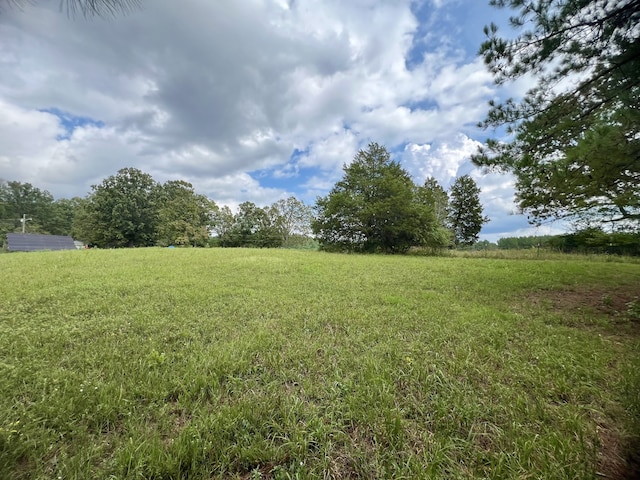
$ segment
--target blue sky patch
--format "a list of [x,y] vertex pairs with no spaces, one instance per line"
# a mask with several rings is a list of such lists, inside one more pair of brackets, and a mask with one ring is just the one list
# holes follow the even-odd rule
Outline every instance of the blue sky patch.
[[60,125],[64,128],[65,133],[57,136],[56,139],[59,141],[64,140],[68,140],[71,136],[76,128],[82,127],[87,125],[99,128],[103,128],[105,124],[102,121],[93,119],[89,117],[79,116],[74,115],[68,112],[63,111],[54,107],[50,108],[41,109],[38,111],[52,114],[58,117]]
[[438,103],[431,99],[424,99],[419,101],[413,101],[403,104],[404,107],[409,108],[411,112],[419,111],[423,111],[438,110]]

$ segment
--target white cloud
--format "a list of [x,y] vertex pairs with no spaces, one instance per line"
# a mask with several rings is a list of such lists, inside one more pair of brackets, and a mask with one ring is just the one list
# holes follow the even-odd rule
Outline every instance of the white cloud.
[[567,226],[559,222],[551,225],[529,226],[514,229],[512,223],[507,223],[504,225],[505,229],[500,232],[481,235],[481,240],[486,240],[496,243],[500,238],[534,236],[559,235],[567,232]]
[[55,147],[55,140],[58,135],[62,135],[65,131],[59,126],[57,117],[49,113],[22,108],[4,101],[0,98],[0,160],[2,167],[2,176],[24,174],[32,168],[31,161],[41,162],[45,161]]
[[446,189],[452,184],[456,177],[461,175],[460,169],[477,150],[480,143],[462,134],[458,134],[449,140],[436,142],[432,144],[408,144],[402,155],[402,162],[419,184],[429,177],[433,177]]
[[[220,205],[226,205],[235,210],[239,204],[246,201],[250,201],[259,206],[269,205],[278,199],[286,196],[286,193],[277,189],[265,188],[260,185],[259,182],[246,173],[238,173],[240,174],[226,175],[221,177],[209,178],[203,181],[197,182],[201,192],[203,192]],[[192,181],[188,177],[186,181]]]
[[[495,95],[491,77],[477,58],[454,39],[459,26],[450,25],[451,36],[435,38],[451,21],[446,2],[436,1],[417,18],[415,2],[408,0],[246,0],[192,0],[184,5],[168,0],[153,0],[140,11],[110,21],[69,19],[52,3],[26,4],[24,12],[12,9],[0,16],[0,102],[0,177],[30,182],[59,196],[84,195],[94,183],[124,167],[138,167],[160,181],[183,178],[218,202],[236,205],[246,200],[267,204],[288,193],[308,198],[327,192],[359,149],[373,140],[395,151],[406,146],[399,159],[420,182],[429,175],[448,185],[476,147],[474,124],[483,117],[488,99]],[[103,126],[78,126],[66,140],[56,139],[66,132],[55,115],[37,111],[48,107],[104,122]],[[408,69],[407,57],[418,46],[422,51]],[[486,21],[479,19],[478,30]]]
[[428,177],[434,177],[445,189],[449,189],[457,177],[469,175],[473,178],[481,191],[480,196],[483,212],[491,220],[483,228],[480,238],[494,241],[503,236],[508,236],[509,228],[515,226],[521,229],[526,228],[527,222],[526,217],[520,215],[514,203],[515,181],[513,177],[509,175],[486,173],[476,167],[471,163],[470,158],[477,150],[481,143],[463,134],[459,134],[450,140],[428,144],[408,144],[402,153],[402,162],[413,176],[417,183],[421,183]]
[[358,150],[359,142],[355,133],[351,130],[341,129],[333,132],[324,138],[319,139],[310,144],[308,153],[299,160],[298,165],[303,168],[316,167],[333,173],[340,170],[344,164],[350,163]]

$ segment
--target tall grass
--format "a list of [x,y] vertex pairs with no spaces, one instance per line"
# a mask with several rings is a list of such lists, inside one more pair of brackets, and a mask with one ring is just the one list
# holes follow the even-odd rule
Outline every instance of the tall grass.
[[556,250],[544,248],[532,248],[530,249],[516,249],[508,250],[504,249],[488,250],[455,250],[439,252],[443,256],[450,256],[458,258],[484,258],[503,259],[526,260],[542,260],[591,262],[624,263],[631,263],[640,264],[640,257],[636,257],[612,254],[567,253],[563,253]]
[[608,318],[588,309],[565,311],[547,303],[530,301],[531,295],[577,287],[605,292],[640,285],[640,268],[636,264],[575,261],[513,261],[486,259],[341,255],[290,250],[138,249],[0,255],[3,280],[0,286],[0,469],[9,479],[373,478],[596,478],[597,474],[623,475],[625,447],[638,433],[640,364],[633,320],[622,314]]

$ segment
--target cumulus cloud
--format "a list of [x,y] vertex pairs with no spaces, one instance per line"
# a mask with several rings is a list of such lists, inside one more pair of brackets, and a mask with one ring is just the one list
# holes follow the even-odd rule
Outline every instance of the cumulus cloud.
[[[374,141],[389,147],[418,181],[432,175],[446,185],[451,182],[477,145],[475,123],[483,117],[488,99],[496,95],[489,74],[475,54],[476,46],[456,44],[455,35],[465,25],[451,23],[451,3],[402,0],[307,1],[275,0],[220,1],[192,0],[187,4],[158,0],[145,3],[143,9],[111,21],[68,19],[50,1],[26,5],[23,11],[9,9],[0,16],[0,113],[0,177],[28,181],[59,196],[84,195],[94,183],[126,166],[138,167],[160,181],[179,178],[192,182],[198,191],[221,203],[236,205],[246,200],[267,204],[288,193],[308,198],[327,192],[359,149]],[[44,109],[88,119],[70,128],[63,119]]]
[[490,219],[483,229],[481,238],[494,241],[501,237],[510,236],[510,230],[516,230],[528,232],[535,230],[535,227],[529,227],[526,217],[520,214],[514,202],[515,190],[515,179],[510,175],[487,173],[471,164],[470,158],[477,150],[481,143],[463,134],[459,134],[449,140],[434,142],[430,144],[407,144],[401,155],[402,161],[417,183],[422,183],[427,177],[434,177],[445,189],[449,189],[457,177],[465,175],[471,176],[481,190],[480,197],[484,215]]
[[209,178],[200,183],[201,187],[209,193],[210,198],[214,198],[219,205],[226,205],[235,210],[239,204],[246,201],[250,201],[258,205],[267,205],[278,199],[286,197],[286,192],[276,189],[262,187],[259,182],[245,172],[213,178]]
[[59,124],[57,117],[50,113],[27,109],[14,105],[0,99],[0,164],[2,168],[1,172],[11,173],[15,172],[24,175],[31,169],[31,161],[36,163],[45,162],[55,148],[56,144],[56,138],[65,132]]
[[461,133],[448,140],[435,142],[431,144],[407,144],[402,155],[402,162],[419,184],[429,177],[434,177],[444,188],[448,188],[456,178],[468,172],[461,172],[461,167],[468,163],[470,156],[475,153],[481,144]]

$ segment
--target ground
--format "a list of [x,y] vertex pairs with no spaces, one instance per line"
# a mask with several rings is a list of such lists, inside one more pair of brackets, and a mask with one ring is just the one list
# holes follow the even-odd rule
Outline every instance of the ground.
[[[616,344],[620,337],[640,337],[640,285],[619,285],[614,288],[605,286],[590,286],[578,286],[557,290],[543,290],[532,292],[527,299],[527,302],[537,307],[544,307],[563,318],[566,323],[581,328],[595,328],[604,327],[601,334],[610,337]],[[604,419],[600,419],[598,430],[600,440],[600,448],[598,473],[602,478],[621,479],[633,479],[640,478],[640,440],[636,437],[627,437]],[[593,323],[593,319],[606,319],[606,323]]]

